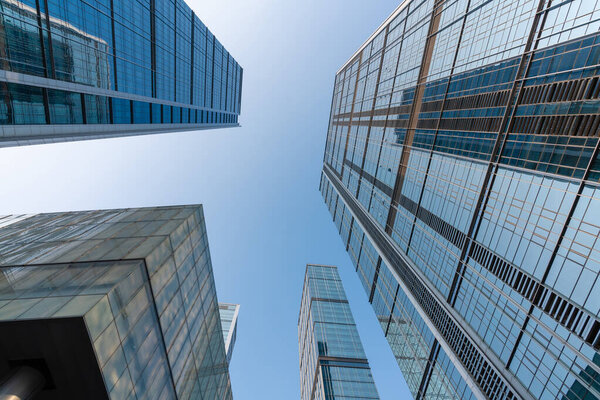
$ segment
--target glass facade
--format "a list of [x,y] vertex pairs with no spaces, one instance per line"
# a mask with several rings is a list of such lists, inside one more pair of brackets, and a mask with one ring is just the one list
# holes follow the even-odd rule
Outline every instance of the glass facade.
[[336,74],[320,189],[414,398],[573,399],[600,399],[600,161],[599,157],[600,113],[600,5],[597,1],[501,0],[406,0]]
[[[205,225],[201,205],[41,214],[15,218],[0,229],[0,333],[9,344],[20,339],[10,335],[10,326],[40,320],[43,327],[35,332],[42,338],[52,335],[51,325],[70,318],[82,320],[101,376],[107,399],[231,399],[232,395]],[[43,354],[49,373],[56,385],[57,398],[72,399],[60,390],[68,390],[74,380],[89,378],[81,371],[61,387],[65,366],[56,363],[55,356]],[[68,336],[55,338],[54,346],[63,349],[61,357],[74,351],[70,344],[72,339]],[[0,354],[0,370],[23,355],[9,354],[3,350]]]
[[298,327],[300,362],[301,400],[326,400],[379,399],[371,373],[337,269],[333,266],[307,265],[302,296]]
[[23,0],[0,0],[0,147],[28,144],[233,126],[238,126],[241,101],[243,70],[183,0]]
[[219,310],[222,329],[223,336],[225,344],[225,349],[227,357],[227,361],[230,363],[237,335],[237,317],[238,319],[240,304],[235,304],[219,303]]

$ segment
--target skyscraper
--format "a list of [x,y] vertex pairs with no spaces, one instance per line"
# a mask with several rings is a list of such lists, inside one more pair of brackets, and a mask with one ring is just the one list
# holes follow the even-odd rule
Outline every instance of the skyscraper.
[[335,266],[313,265],[309,264],[306,268],[298,326],[299,350],[300,356],[301,400],[379,399],[371,373],[341,281]]
[[[232,399],[231,388],[203,214],[201,205],[40,214],[13,218],[0,229],[0,377],[10,376],[21,383],[33,381],[18,368],[26,368],[42,376],[42,391],[37,398],[52,399]],[[5,383],[1,378],[0,393],[4,393]]]
[[0,147],[31,144],[237,126],[240,112],[243,70],[183,0],[124,0],[104,1],[60,0],[36,1],[0,0]]
[[222,329],[223,336],[225,344],[225,348],[228,364],[231,360],[231,359],[237,335],[237,317],[238,319],[240,305],[238,304],[219,303],[219,310]]
[[502,0],[494,1],[405,0],[336,74],[320,189],[414,398],[552,399],[557,398],[599,399],[600,301],[600,164],[598,157],[600,114],[600,5],[595,1]]

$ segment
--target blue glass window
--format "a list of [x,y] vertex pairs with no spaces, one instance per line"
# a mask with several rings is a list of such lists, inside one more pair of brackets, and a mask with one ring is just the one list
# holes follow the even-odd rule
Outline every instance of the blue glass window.
[[172,123],[181,123],[181,108],[179,107],[173,107],[172,116]]
[[46,124],[43,96],[43,90],[40,88],[7,83],[0,83],[0,123],[5,124]]
[[113,123],[118,124],[128,124],[132,123],[131,118],[131,101],[129,100],[117,98],[112,98]]
[[50,118],[50,122],[54,124],[83,124],[83,115],[81,101],[81,96],[79,93],[48,89],[49,110]]
[[162,114],[161,105],[156,103],[152,103],[151,106],[151,113],[152,123],[161,123],[162,121]]
[[162,123],[171,123],[172,119],[172,108],[171,106],[163,105],[162,108]]
[[133,122],[137,124],[145,124],[150,123],[150,104],[145,102],[133,101]]
[[87,93],[84,97],[86,113],[86,122],[89,124],[105,124],[110,123],[109,106],[107,97],[103,96],[87,95]]

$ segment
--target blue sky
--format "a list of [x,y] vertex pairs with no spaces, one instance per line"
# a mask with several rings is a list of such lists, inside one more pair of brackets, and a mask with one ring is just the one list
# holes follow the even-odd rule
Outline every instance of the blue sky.
[[320,195],[318,187],[335,72],[398,5],[398,0],[307,0],[295,2],[276,0],[197,0],[187,2],[244,68],[241,128],[0,149],[0,178],[3,188],[0,204],[0,214],[198,203],[204,204],[213,264],[219,300],[241,304],[237,343],[230,368],[235,399],[299,399],[299,373],[297,339],[297,321],[305,264],[314,263],[338,265],[381,398],[385,400],[411,397]]

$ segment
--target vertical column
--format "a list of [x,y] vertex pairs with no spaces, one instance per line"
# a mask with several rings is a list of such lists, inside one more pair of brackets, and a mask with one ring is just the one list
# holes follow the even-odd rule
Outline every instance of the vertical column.
[[240,74],[238,84],[239,85],[238,96],[238,108],[237,112],[240,113],[241,111],[241,107],[242,91],[243,73],[243,69],[240,67],[239,66]]
[[[348,129],[347,131],[343,157],[342,159],[342,163],[341,167],[340,176],[343,176],[348,147],[349,139],[352,126],[353,117],[356,98],[356,90],[358,83],[360,72],[360,65],[362,61],[363,53],[364,49],[360,54],[358,58],[358,66],[356,75],[356,79],[354,87],[352,102],[350,113],[350,117],[348,123]],[[350,69],[351,71],[351,66]]]
[[[371,109],[371,114],[369,119],[369,123],[366,134],[365,143],[363,150],[362,160],[360,170],[360,174],[357,187],[357,197],[360,190],[365,162],[368,145],[374,117],[374,113],[379,89],[381,74],[382,67],[385,54],[386,50],[388,29],[389,29],[389,25],[387,25],[384,31],[384,39],[381,51],[380,61],[377,74],[377,78],[373,98]],[[356,86],[355,88],[355,94],[356,92]]]
[[[53,52],[52,36],[50,18],[49,9],[47,0],[43,0],[44,4],[46,24],[47,33],[48,37],[48,50],[47,54],[50,61],[50,70],[47,74],[47,77],[51,78],[56,79],[55,62]],[[50,107],[49,103],[48,90],[47,88],[42,88],[44,105],[45,117],[46,124],[50,124],[51,122],[49,107]],[[46,68],[48,68],[47,61],[46,63]]]
[[395,182],[394,189],[392,194],[388,216],[385,229],[386,233],[391,234],[396,216],[399,200],[402,190],[403,183],[406,172],[415,131],[417,127],[418,118],[422,105],[422,100],[437,36],[433,33],[437,32],[441,18],[441,13],[437,12],[444,0],[436,0],[431,14],[431,18],[419,73],[410,115],[407,127],[407,131],[403,146]]
[[[327,138],[328,142],[331,140],[330,133],[332,134],[333,140],[330,148],[331,160],[334,156],[338,145],[338,140],[342,139],[341,129],[339,123],[334,123],[334,118],[340,114],[343,95],[344,95],[343,88],[344,88],[342,74],[345,74],[346,70],[337,73],[335,78],[331,106]],[[336,93],[337,89],[341,84],[341,89],[339,90],[337,110],[335,105],[336,97]],[[327,163],[327,152],[324,152],[323,162]],[[341,79],[342,83],[339,83]]]
[[156,0],[150,0],[150,19],[151,41],[151,71],[152,97],[157,98],[157,88],[156,55]]
[[[207,62],[208,56],[208,31],[207,28],[204,36],[205,42],[204,50],[205,48],[204,61],[204,84],[203,89],[204,87],[203,100],[203,106],[207,107],[207,100],[206,96],[207,90],[206,91],[207,85],[207,76],[208,70],[207,72],[208,60]],[[207,113],[204,110],[203,113]]]
[[[377,176],[384,144],[386,131],[388,127],[388,123],[390,115],[390,109],[393,97],[397,74],[398,74],[398,65],[403,49],[403,42],[406,29],[406,17],[403,22],[402,35],[400,41],[398,52],[398,56],[396,59],[396,64],[394,70],[394,75],[392,83],[392,87],[390,95],[390,99],[387,106],[388,110],[382,133],[376,169],[375,172],[375,179]],[[370,296],[369,297],[369,302],[372,303],[373,298],[377,283],[378,282],[381,265],[381,257],[378,257],[378,260],[373,279]],[[388,321],[388,328],[386,328],[386,337],[389,326],[389,322],[392,316],[395,304],[396,296],[390,312],[390,317]],[[389,24],[386,28],[389,34]],[[387,44],[387,33],[386,35],[386,46]],[[397,293],[398,287],[395,293],[397,297]],[[392,200],[390,196],[390,205]],[[406,8],[410,7],[410,3]]]
[[237,112],[238,95],[237,84],[239,78],[238,75],[239,67],[234,62],[234,74],[232,86],[233,95],[232,104],[232,110],[233,112]]
[[[117,63],[116,46],[115,24],[114,17],[114,0],[110,0],[110,11],[111,23],[112,45],[113,63],[114,85],[114,90],[117,91],[118,89]],[[112,104],[111,106],[111,124],[112,122]],[[48,0],[43,0],[46,1]]]
[[215,37],[213,34],[212,41],[212,59],[211,80],[211,91],[210,108],[214,108],[214,85],[215,65]]
[[194,50],[195,42],[195,25],[196,15],[192,10],[191,15],[191,41],[190,74],[190,104],[194,104],[194,78],[195,48]]
[[[47,54],[50,60],[50,70],[47,77],[51,78],[56,79],[55,66],[53,51],[52,36],[50,18],[49,9],[47,0],[43,0],[44,4],[45,12],[46,26],[48,38],[48,52]],[[111,9],[112,11],[112,6]]]
[[81,112],[82,111],[83,124],[87,124],[87,115],[85,99],[85,96],[82,92],[80,95],[81,106],[82,108]]
[[227,54],[227,64],[226,71],[225,90],[225,105],[224,110],[227,111],[229,107],[228,106],[228,89],[229,67],[230,55],[228,51]]
[[[36,9],[38,30],[39,36],[41,56],[42,58],[42,63],[44,70],[44,77],[48,78],[50,75],[47,63],[47,49],[45,49],[43,30],[42,23],[42,18],[40,8],[40,0],[36,0]],[[6,70],[10,70],[10,66],[8,60],[8,56],[5,51],[7,47],[7,45],[5,41],[6,35],[4,31],[4,22],[0,26],[0,54],[5,61],[3,63],[2,68]]]
[[[383,61],[386,53],[387,37],[389,29],[389,25],[386,25],[384,32],[384,40],[382,46],[379,65],[377,74],[377,78],[371,108],[371,113],[368,126],[363,150],[362,159],[356,193],[357,193],[357,199],[360,191],[367,152],[374,117],[377,98],[379,91],[380,82],[383,65]],[[378,277],[378,275],[381,263],[381,257],[378,257],[369,296],[369,302],[372,303]],[[352,215],[351,220],[346,248],[348,250],[349,243],[352,232],[354,218]],[[361,248],[358,259],[359,261],[362,250],[362,243]],[[371,202],[372,196],[370,197],[369,203]],[[358,81],[358,73],[357,75],[357,83]],[[357,89],[355,86],[355,94]],[[345,159],[343,161],[345,164]]]
[[178,83],[177,74],[177,17],[178,11],[176,1],[178,0],[173,0],[174,12],[174,16],[173,29],[174,35],[173,50],[174,56],[173,60],[174,64],[174,74],[173,78],[174,82],[173,101],[177,101],[177,81]]

